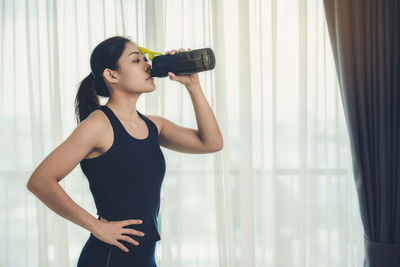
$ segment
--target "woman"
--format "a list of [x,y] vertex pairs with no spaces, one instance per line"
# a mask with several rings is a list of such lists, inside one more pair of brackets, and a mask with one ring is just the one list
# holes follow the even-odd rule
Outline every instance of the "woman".
[[[157,218],[160,200],[160,191],[165,172],[165,160],[159,145],[179,152],[190,153],[210,153],[222,150],[223,140],[215,117],[202,91],[197,73],[179,76],[169,73],[170,79],[184,84],[191,97],[196,115],[198,130],[182,127],[160,116],[144,115],[136,109],[137,98],[143,93],[152,92],[155,88],[154,80],[150,78],[149,71],[151,67],[137,45],[127,38],[116,36],[105,40],[96,46],[91,55],[90,62],[92,72],[80,84],[76,98],[76,113],[78,125],[67,139],[46,157],[35,170],[28,181],[27,187],[31,191],[51,209],[61,216],[90,231],[90,235],[80,254],[77,266],[136,266],[145,267],[156,266],[154,255],[156,243],[160,238],[157,228]],[[96,205],[98,218],[93,216],[74,202],[57,183],[79,164],[88,180],[90,189]],[[105,105],[100,105],[98,95],[109,98]],[[185,50],[181,49],[164,53],[172,55]]]

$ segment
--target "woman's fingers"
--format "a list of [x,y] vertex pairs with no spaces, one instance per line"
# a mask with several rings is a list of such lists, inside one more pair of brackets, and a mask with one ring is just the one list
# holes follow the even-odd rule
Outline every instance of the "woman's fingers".
[[119,237],[118,239],[126,241],[134,245],[138,246],[139,244],[139,242],[135,240],[130,237],[125,235],[121,235],[120,239]]
[[129,228],[123,228],[123,232],[122,233],[126,234],[130,234],[138,236],[142,236],[142,238],[145,234],[143,232],[139,231]]
[[174,79],[176,76],[174,73],[170,72],[168,72],[168,74],[170,78],[170,79]]
[[[123,243],[118,242],[118,239],[125,240],[130,243],[137,246],[139,245],[139,242],[124,234],[128,234],[132,235],[141,236],[141,237],[145,236],[145,233],[129,228],[124,228],[124,226],[135,224],[141,224],[144,222],[140,219],[131,219],[119,221],[109,221],[104,218],[101,218],[102,223],[103,221],[102,227],[99,227],[99,233],[96,232],[95,237],[105,242],[116,246],[125,252],[129,252],[129,249],[122,244]],[[117,234],[117,238],[115,238],[115,234]]]
[[176,50],[172,50],[170,51],[166,51],[165,55],[171,54],[171,55],[175,54]]
[[122,222],[122,226],[125,226],[133,224],[142,224],[143,221],[139,219],[127,219],[129,220],[120,221]]
[[128,249],[123,245],[119,242],[117,242],[112,245],[114,245],[121,249],[122,250],[126,252],[129,252],[129,249]]
[[[178,49],[180,50],[176,50],[166,51],[165,54],[166,55],[170,54],[173,55],[176,53],[183,52],[186,50],[183,48]],[[191,51],[190,47],[188,50],[189,51]]]

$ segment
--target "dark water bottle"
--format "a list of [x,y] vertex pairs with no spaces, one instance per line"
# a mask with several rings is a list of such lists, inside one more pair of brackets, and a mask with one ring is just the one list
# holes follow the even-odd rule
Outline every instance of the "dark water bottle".
[[168,76],[168,72],[172,72],[176,75],[183,75],[195,73],[213,69],[216,62],[214,53],[211,48],[202,48],[189,51],[180,52],[173,55],[159,55],[152,58],[152,66],[150,70],[150,77],[164,77]]

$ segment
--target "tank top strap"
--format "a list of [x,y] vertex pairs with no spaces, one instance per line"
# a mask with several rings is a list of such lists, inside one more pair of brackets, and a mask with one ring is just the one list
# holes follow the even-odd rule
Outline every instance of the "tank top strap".
[[110,108],[105,105],[101,105],[97,108],[103,111],[108,118],[112,126],[115,137],[119,137],[114,139],[119,139],[123,134],[123,130],[124,129],[120,128],[124,126],[120,125],[120,122],[116,116],[112,111]]

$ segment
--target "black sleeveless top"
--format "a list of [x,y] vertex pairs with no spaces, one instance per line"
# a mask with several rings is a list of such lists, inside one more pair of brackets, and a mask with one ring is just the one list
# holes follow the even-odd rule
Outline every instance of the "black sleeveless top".
[[[88,180],[90,190],[93,196],[97,210],[97,214],[109,221],[113,221],[131,219],[141,219],[144,223],[125,226],[123,228],[131,228],[146,233],[143,237],[129,234],[125,234],[136,240],[141,244],[148,244],[160,240],[157,221],[160,204],[160,192],[166,168],[165,163],[165,159],[158,142],[158,131],[156,125],[149,119],[138,111],[139,116],[145,121],[148,129],[148,136],[143,139],[138,139],[129,134],[120,121],[109,107],[105,105],[97,107],[106,114],[112,126],[114,134],[114,140],[112,145],[105,153],[93,158],[83,159],[80,163],[81,168]],[[119,242],[125,243],[126,241],[119,240]]]

